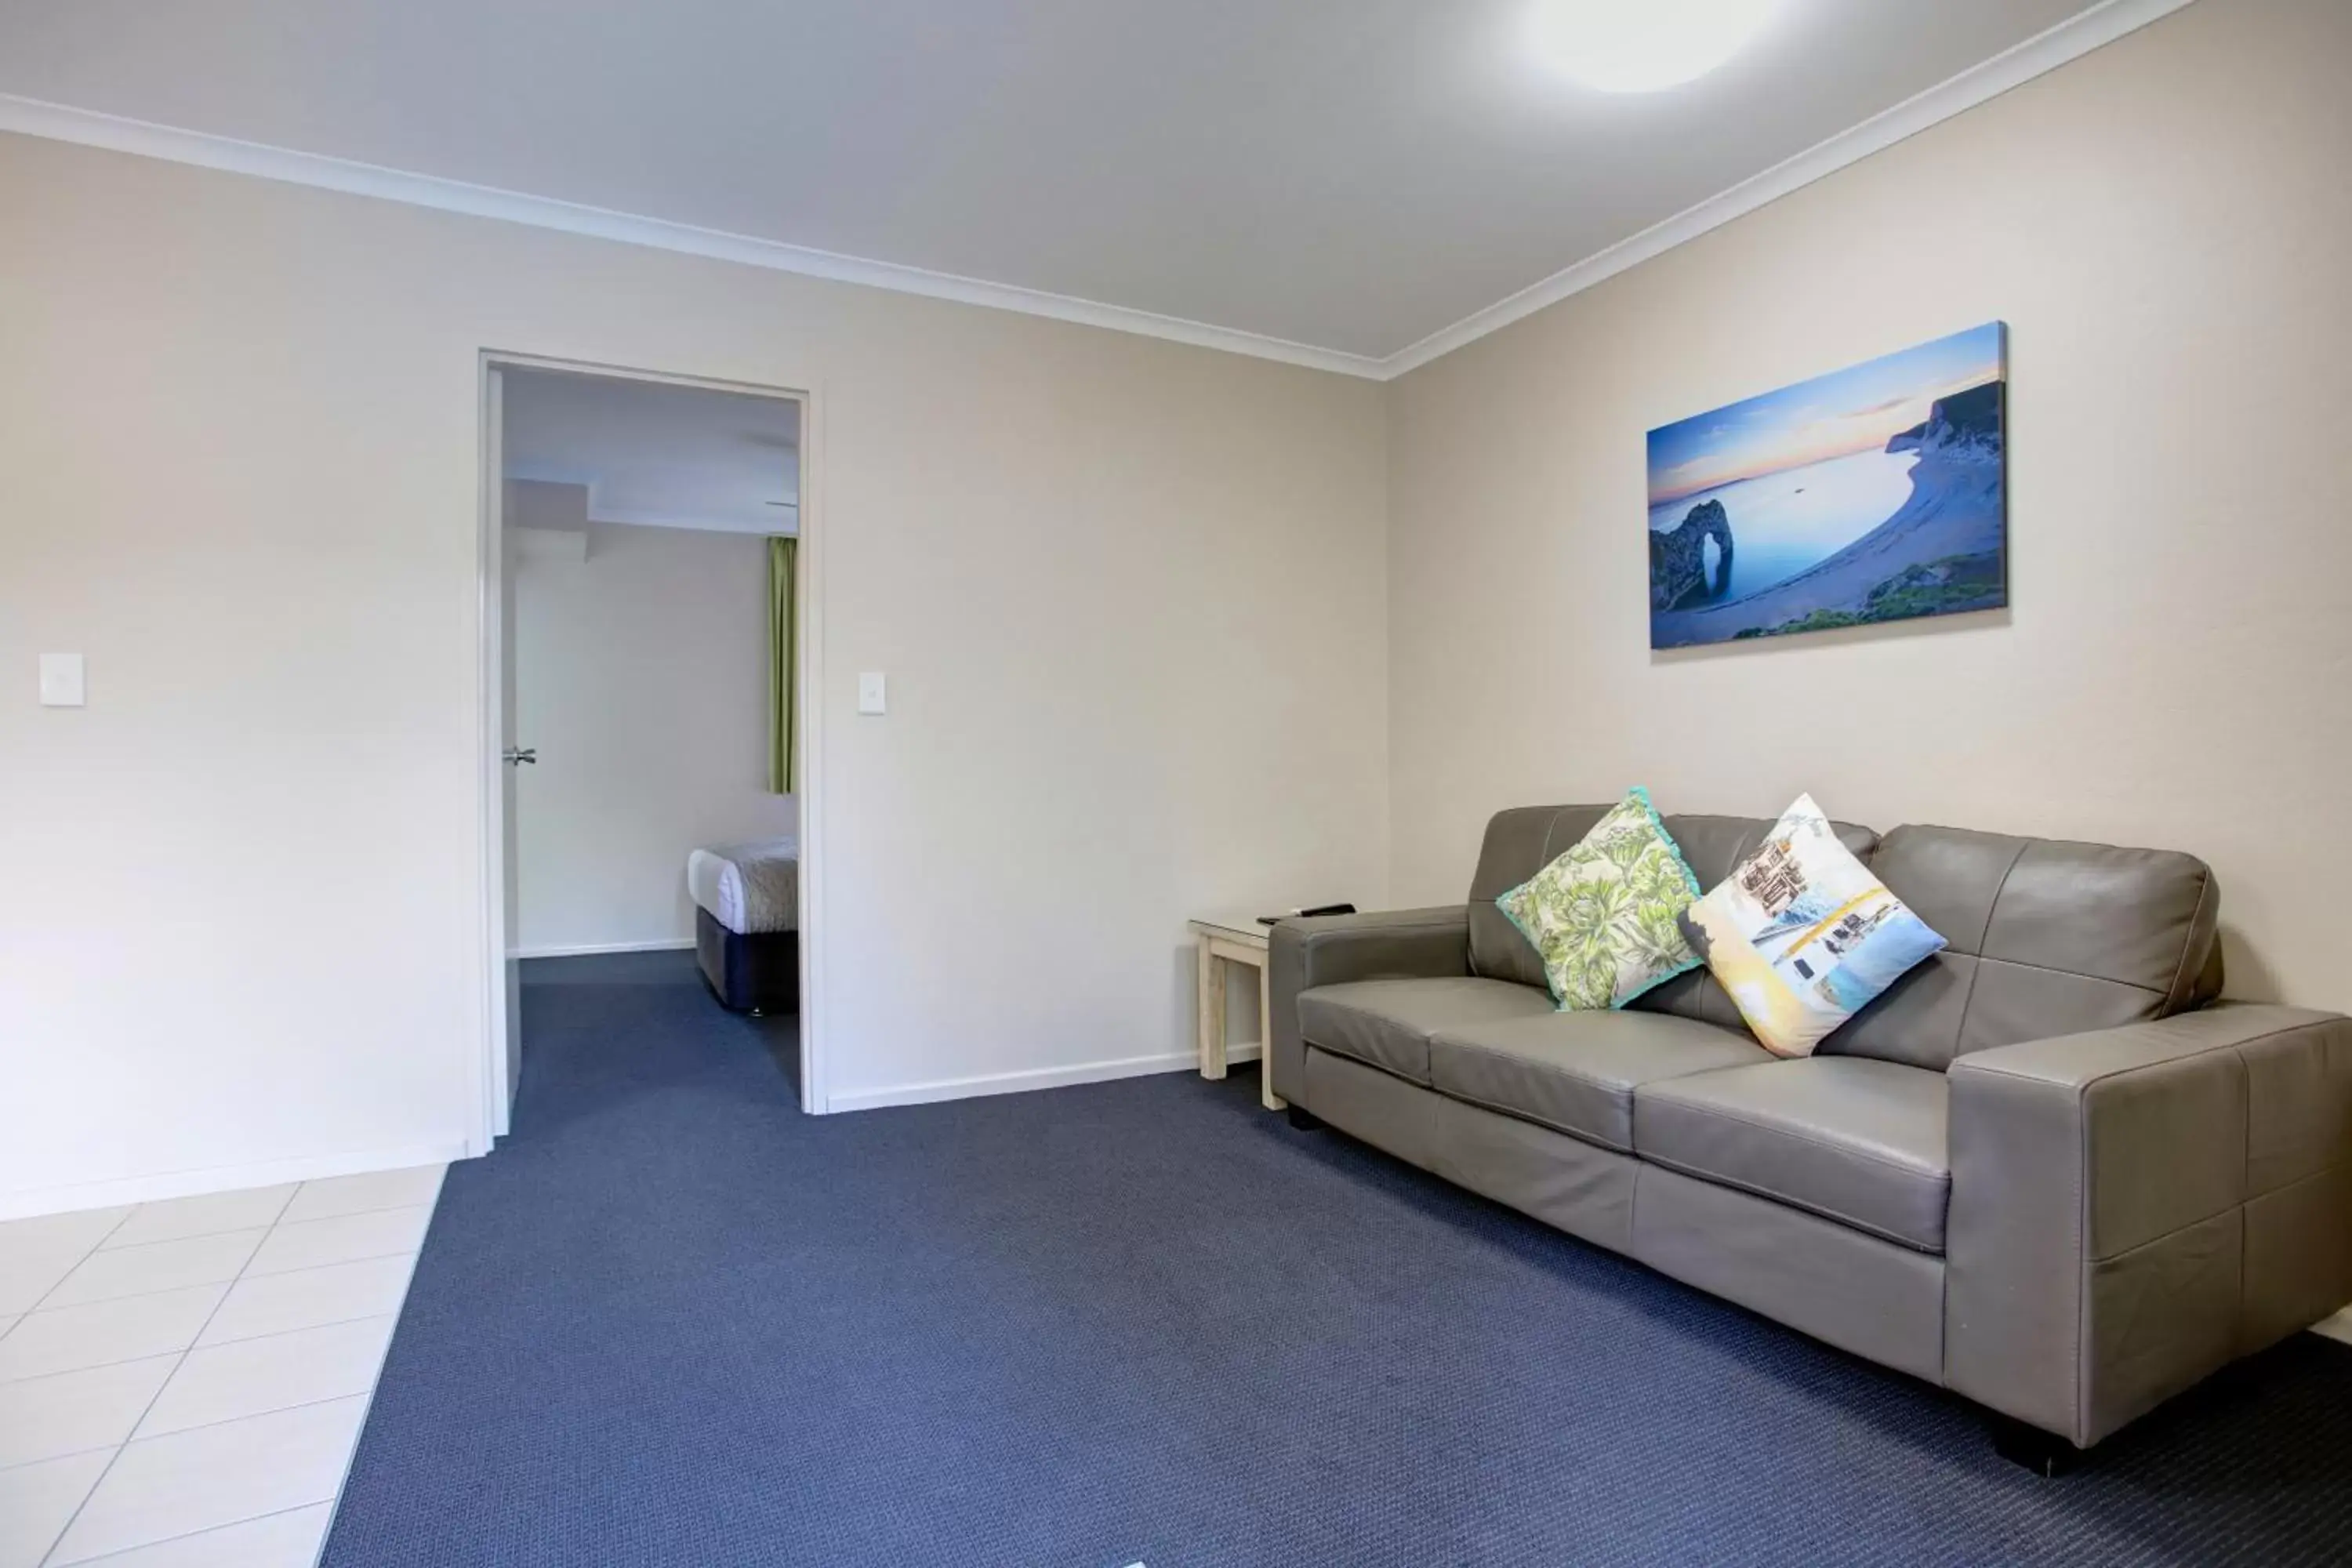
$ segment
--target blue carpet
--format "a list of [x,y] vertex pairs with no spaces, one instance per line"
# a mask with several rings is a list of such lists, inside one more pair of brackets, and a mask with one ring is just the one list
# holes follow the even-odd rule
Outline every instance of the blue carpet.
[[1301,1134],[1259,1109],[1248,1070],[1213,1086],[1188,1075],[856,1115],[802,1118],[762,1026],[719,1013],[681,954],[551,966],[525,992],[529,1058],[515,1134],[495,1157],[452,1167],[324,1557],[329,1567],[583,1564],[1206,1568],[1222,1564],[2026,1563],[2352,1562],[2352,1349],[2303,1335],[2213,1381],[2110,1442],[2074,1477],[2044,1483],[1995,1458],[1969,1408],[1451,1188],[1334,1133]]

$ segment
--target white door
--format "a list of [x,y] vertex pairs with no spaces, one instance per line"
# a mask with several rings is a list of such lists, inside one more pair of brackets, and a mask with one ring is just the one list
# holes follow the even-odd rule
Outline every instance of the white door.
[[504,524],[502,374],[494,366],[488,371],[486,468],[488,521],[485,568],[492,578],[485,596],[490,648],[498,676],[490,689],[497,784],[491,794],[499,873],[494,884],[491,963],[502,978],[502,1005],[493,1013],[493,1134],[503,1135],[509,1130],[511,1110],[521,1075],[520,983],[516,950],[519,916],[518,858],[516,849],[516,776],[520,763],[532,755],[518,748],[516,730],[516,672],[512,628],[515,590],[512,555]]

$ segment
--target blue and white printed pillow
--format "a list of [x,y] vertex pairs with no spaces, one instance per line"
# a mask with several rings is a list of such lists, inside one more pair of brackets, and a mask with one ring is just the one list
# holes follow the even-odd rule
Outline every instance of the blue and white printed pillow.
[[1784,812],[1759,848],[1683,914],[1683,932],[1727,991],[1760,1042],[1780,1057],[1808,1057],[1822,1038],[1947,942],[1888,889],[1842,843],[1809,794]]

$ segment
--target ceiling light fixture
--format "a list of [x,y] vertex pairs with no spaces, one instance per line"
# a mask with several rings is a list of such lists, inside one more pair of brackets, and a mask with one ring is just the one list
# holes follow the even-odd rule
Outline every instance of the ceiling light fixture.
[[1650,92],[1688,82],[1723,65],[1755,37],[1780,5],[1780,0],[1537,0],[1530,21],[1536,52],[1550,66],[1587,87],[1612,93]]

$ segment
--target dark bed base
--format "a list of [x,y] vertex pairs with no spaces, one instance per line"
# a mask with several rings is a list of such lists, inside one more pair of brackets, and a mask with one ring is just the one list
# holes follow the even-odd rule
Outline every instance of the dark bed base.
[[791,931],[747,935],[728,930],[707,910],[697,909],[697,952],[700,969],[717,998],[730,1010],[762,1014],[790,1014],[797,1012],[799,991],[799,933]]

